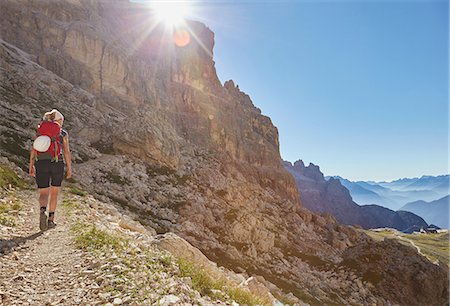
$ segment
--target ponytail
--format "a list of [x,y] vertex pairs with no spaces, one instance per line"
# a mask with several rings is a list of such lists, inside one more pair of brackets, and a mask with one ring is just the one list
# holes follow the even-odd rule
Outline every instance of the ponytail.
[[46,116],[47,117],[47,121],[54,121],[55,119],[55,117],[56,113],[54,112],[51,113]]

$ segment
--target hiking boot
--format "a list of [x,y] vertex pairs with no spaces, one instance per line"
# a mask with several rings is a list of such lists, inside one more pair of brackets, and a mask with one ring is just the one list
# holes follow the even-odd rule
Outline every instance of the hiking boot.
[[48,228],[48,229],[55,228],[56,227],[56,223],[53,221],[48,221],[48,226],[47,224]]
[[46,213],[44,212],[46,211],[41,211],[40,214],[40,230],[42,231],[47,230],[48,226],[48,218]]

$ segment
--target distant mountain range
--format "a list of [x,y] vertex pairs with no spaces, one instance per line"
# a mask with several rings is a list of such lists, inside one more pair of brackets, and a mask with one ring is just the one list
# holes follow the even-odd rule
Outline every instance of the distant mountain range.
[[421,216],[427,223],[434,224],[442,228],[449,228],[449,207],[450,197],[448,195],[440,199],[430,202],[423,201],[421,200],[409,203],[403,206],[401,210],[409,211]]
[[[388,227],[397,229],[403,231],[413,227],[418,228],[427,227],[427,223],[420,217],[411,212],[403,211],[397,212],[381,206],[375,205],[360,206],[352,200],[351,192],[341,183],[340,179],[336,179],[332,177],[326,180],[319,167],[311,163],[306,167],[300,159],[292,165],[290,162],[283,162],[286,169],[293,175],[300,193],[301,200],[304,206],[312,211],[321,213],[326,212],[334,216],[340,223],[352,225],[359,225],[364,228],[371,228]],[[351,187],[362,193],[376,197],[377,193],[352,183]],[[378,186],[379,189],[384,187]]]
[[[399,209],[408,203],[419,200],[428,201],[433,201],[439,199],[448,195],[450,186],[450,175],[443,175],[439,176],[423,176],[419,178],[405,178],[389,182],[358,181],[354,182],[338,176],[332,177],[338,180],[349,190],[353,200],[360,205],[374,204],[383,206],[393,210]],[[330,177],[326,177],[328,180]]]

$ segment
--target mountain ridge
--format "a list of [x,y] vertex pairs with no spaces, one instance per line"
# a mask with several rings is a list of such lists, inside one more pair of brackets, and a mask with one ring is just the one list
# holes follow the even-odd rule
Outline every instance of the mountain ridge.
[[408,203],[401,207],[401,210],[409,211],[423,216],[423,217],[428,223],[437,225],[442,228],[449,228],[449,215],[450,197],[448,195],[440,199],[434,201],[428,202],[421,200],[413,202]]
[[375,205],[365,205],[361,206],[353,201],[349,190],[342,184],[340,179],[331,177],[326,180],[319,167],[311,163],[306,168],[302,160],[298,160],[293,165],[289,162],[284,161],[284,166],[289,172],[293,174],[299,189],[301,199],[304,206],[314,212],[321,213],[330,213],[341,223],[351,225],[358,225],[366,229],[385,227],[395,228],[401,231],[414,227],[426,227],[427,223],[420,217],[410,212],[397,212],[381,206]]
[[[414,301],[443,303],[448,284],[442,280],[446,271],[420,257],[414,249],[397,247],[395,242],[377,242],[352,228],[338,224],[332,217],[314,214],[302,207],[294,178],[282,167],[279,150],[278,131],[272,123],[232,81],[222,86],[218,80],[213,59],[214,34],[202,23],[188,22],[192,35],[198,38],[185,48],[176,48],[161,27],[156,26],[153,32],[144,31],[155,22],[142,6],[123,0],[61,1],[50,4],[45,1],[0,1],[0,80],[0,153],[26,170],[28,153],[36,126],[43,113],[56,106],[66,117],[65,125],[70,133],[74,162],[74,179],[90,193],[125,210],[129,215],[160,234],[173,231],[218,263],[231,269],[265,277],[280,288],[311,304],[362,303],[368,300],[380,304],[391,302],[409,304]],[[441,279],[434,289],[428,291],[412,290],[417,271],[425,271],[424,279]],[[375,256],[383,249],[385,254],[368,269],[359,265],[367,254],[367,247]],[[374,272],[384,276],[381,281],[368,280],[365,275]],[[407,258],[390,266],[396,258]]]
[[430,201],[438,199],[450,193],[450,175],[442,175],[438,176],[422,176],[422,178],[410,179],[409,178],[396,180],[390,183],[373,183],[362,181],[358,181],[354,182],[336,175],[341,181],[350,191],[356,203],[363,205],[376,204],[389,208],[393,210],[397,210],[404,205],[409,202],[421,199],[426,201]]

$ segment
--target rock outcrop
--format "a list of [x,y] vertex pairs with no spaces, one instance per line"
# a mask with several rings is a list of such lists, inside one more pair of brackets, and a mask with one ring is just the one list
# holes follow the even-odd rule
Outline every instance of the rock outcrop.
[[284,162],[285,168],[294,176],[301,195],[301,200],[304,206],[310,210],[317,213],[329,213],[335,217],[339,223],[351,225],[358,225],[366,229],[386,227],[393,228],[403,231],[413,227],[422,228],[426,228],[427,224],[422,218],[410,212],[404,211],[393,211],[387,208],[376,205],[367,205],[361,206],[353,201],[348,189],[341,184],[340,180],[330,177],[327,181],[324,177],[318,166],[311,163],[306,167],[302,161],[298,160],[293,165],[289,162]]
[[[146,6],[123,0],[67,0],[59,1],[8,0],[0,2],[0,153],[26,170],[28,153],[35,128],[44,112],[56,107],[65,115],[73,152],[75,179],[98,198],[115,203],[127,214],[159,233],[173,231],[220,265],[263,278],[309,304],[364,304],[370,301],[376,304],[403,303],[409,301],[401,292],[386,294],[386,283],[371,284],[363,279],[362,269],[342,265],[345,252],[352,253],[350,248],[370,243],[379,246],[365,235],[351,228],[337,223],[333,217],[313,214],[301,206],[295,181],[282,165],[279,152],[278,132],[271,122],[231,80],[221,85],[215,72],[213,57],[214,35],[203,23],[188,22],[191,43],[183,48],[176,47],[162,25],[157,23]],[[435,304],[444,304],[442,288],[446,288],[446,270],[424,262],[424,279],[440,283],[434,291],[423,296],[435,295]],[[411,255],[400,250],[391,256]],[[354,285],[359,279],[361,286]]]

